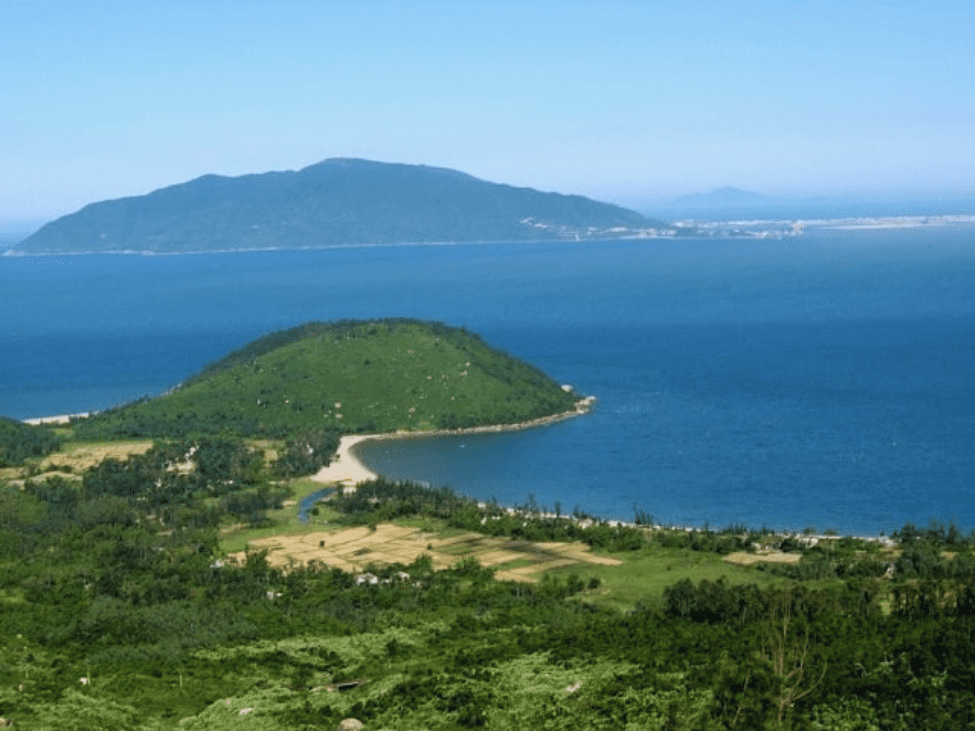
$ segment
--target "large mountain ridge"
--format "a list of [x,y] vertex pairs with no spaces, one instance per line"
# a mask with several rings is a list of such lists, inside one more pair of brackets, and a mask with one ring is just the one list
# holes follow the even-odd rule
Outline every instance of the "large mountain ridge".
[[331,158],[296,171],[276,171],[231,177],[209,174],[142,195],[92,203],[77,212],[52,221],[12,249],[8,254],[77,253],[175,253],[270,249],[296,249],[399,244],[404,243],[512,241],[612,237],[668,225],[630,210],[586,198],[488,182],[455,170],[427,166],[377,162],[352,158]]

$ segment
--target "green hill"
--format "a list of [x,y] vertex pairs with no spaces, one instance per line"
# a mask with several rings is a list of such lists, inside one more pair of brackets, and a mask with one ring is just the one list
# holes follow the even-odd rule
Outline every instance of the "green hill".
[[212,364],[168,394],[99,414],[77,425],[75,435],[84,439],[147,436],[168,437],[202,433],[278,437],[309,430],[332,429],[345,434],[456,428],[520,422],[570,410],[578,398],[537,369],[485,344],[477,335],[447,325],[411,320],[376,320],[305,324],[293,329],[270,334]]
[[667,226],[632,211],[579,196],[563,195],[487,182],[453,170],[424,166],[382,163],[355,159],[330,159],[300,170],[229,177],[208,175],[141,196],[98,202],[48,224],[7,253],[12,254],[127,252],[187,252],[393,244],[408,242],[457,242],[612,237],[638,229]]

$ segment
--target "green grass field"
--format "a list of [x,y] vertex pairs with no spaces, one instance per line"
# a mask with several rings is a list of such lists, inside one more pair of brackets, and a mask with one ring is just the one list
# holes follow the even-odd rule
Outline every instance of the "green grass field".
[[600,579],[600,587],[580,597],[589,602],[625,611],[631,609],[640,601],[656,601],[662,597],[665,588],[687,578],[697,584],[701,580],[716,581],[723,577],[731,585],[754,583],[760,586],[782,583],[783,579],[774,577],[754,569],[725,562],[717,554],[697,552],[686,549],[672,549],[652,546],[635,552],[618,552],[602,554],[623,561],[622,566],[600,566],[568,567],[551,572],[563,578],[576,573],[585,583],[594,577]]

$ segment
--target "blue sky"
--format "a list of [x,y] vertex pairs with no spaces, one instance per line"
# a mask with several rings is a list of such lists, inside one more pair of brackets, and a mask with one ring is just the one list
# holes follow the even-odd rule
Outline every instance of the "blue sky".
[[735,1],[506,2],[310,2],[145,0],[140,3],[109,0],[0,2],[0,219],[54,218],[96,200],[135,195],[211,172],[228,175],[299,168],[332,156],[449,166],[489,180],[633,204],[731,185],[770,194],[949,194],[975,191],[975,2]]

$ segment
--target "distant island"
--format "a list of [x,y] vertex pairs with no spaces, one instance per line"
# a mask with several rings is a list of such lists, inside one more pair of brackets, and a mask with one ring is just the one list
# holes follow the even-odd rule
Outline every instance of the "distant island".
[[[669,221],[721,222],[736,222],[760,220],[772,222],[802,220],[808,222],[872,218],[888,219],[953,216],[969,216],[975,212],[975,200],[969,195],[904,194],[883,196],[853,193],[828,195],[776,194],[764,194],[731,186],[724,186],[705,193],[692,193],[668,201],[658,200],[653,206],[654,215]],[[637,210],[643,210],[643,206],[636,206]]]
[[[947,202],[939,213],[908,212],[920,204],[853,204],[844,200],[773,197],[728,186],[707,193],[684,196],[662,206],[667,221],[577,195],[566,195],[488,182],[459,171],[422,165],[395,164],[335,157],[299,170],[229,177],[207,175],[140,196],[97,202],[43,225],[30,236],[11,229],[0,237],[0,256],[19,256],[110,253],[147,255],[384,246],[414,244],[605,240],[609,239],[782,238],[797,236],[812,228],[845,227],[895,227],[973,222],[972,201]],[[878,212],[872,215],[851,214],[853,210]]]
[[579,196],[544,192],[488,182],[454,170],[418,165],[394,164],[335,157],[297,171],[263,173],[232,177],[209,175],[140,196],[98,202],[49,223],[9,250],[7,255],[102,253],[133,253],[154,254],[279,249],[301,249],[417,243],[600,239],[628,236],[674,235],[674,227],[627,209]]

